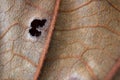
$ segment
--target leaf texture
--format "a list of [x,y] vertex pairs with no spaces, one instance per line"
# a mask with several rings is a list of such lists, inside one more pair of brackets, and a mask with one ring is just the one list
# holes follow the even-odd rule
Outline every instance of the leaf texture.
[[113,80],[120,80],[119,76],[120,76],[119,72],[120,64],[120,4],[119,6],[120,2],[119,0],[61,0],[60,10],[58,15],[54,33],[52,39],[50,47],[43,67],[42,72],[40,75],[39,80]]
[[[0,80],[37,80],[42,64],[45,54],[47,50],[50,39],[55,21],[57,10],[59,4],[59,0],[0,0]],[[42,24],[42,20],[46,19],[46,23],[43,24],[45,26],[41,26],[44,28],[37,30],[39,29],[34,28],[34,30],[39,32],[41,31],[41,35],[37,33],[37,32],[34,34],[34,31],[30,35],[31,24],[34,19],[39,19],[41,20],[39,24],[41,23]],[[37,35],[39,36],[32,36],[33,33],[33,35]]]

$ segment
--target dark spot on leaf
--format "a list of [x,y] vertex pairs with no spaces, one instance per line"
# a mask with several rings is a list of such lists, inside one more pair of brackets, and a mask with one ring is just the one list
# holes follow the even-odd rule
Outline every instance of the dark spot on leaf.
[[47,20],[45,19],[39,20],[41,19],[36,19],[31,22],[31,26],[32,28],[36,28],[43,27],[45,24]]
[[36,29],[33,28],[29,30],[29,32],[32,36],[36,36],[37,37],[41,35],[41,31],[36,30]]
[[34,19],[31,23],[31,27],[32,27],[29,31],[30,35],[38,37],[40,36],[42,32],[37,30],[37,28],[42,28],[45,24],[47,20],[45,19],[39,20],[41,19]]

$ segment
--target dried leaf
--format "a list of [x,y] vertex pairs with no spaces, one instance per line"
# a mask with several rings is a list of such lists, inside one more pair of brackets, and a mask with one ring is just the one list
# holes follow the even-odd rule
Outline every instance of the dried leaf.
[[0,0],[0,80],[36,80],[39,74],[43,61],[45,54],[47,50],[50,39],[52,33],[53,27],[55,20],[59,3],[60,0]]
[[[119,6],[120,2],[119,0],[61,0],[60,10],[58,16],[56,25],[52,40],[47,56],[45,63],[43,67],[42,73],[40,76],[39,80],[111,80],[114,75],[116,74],[117,70],[119,70],[120,66],[120,4]],[[116,80],[119,80],[119,76],[118,79],[116,76]]]

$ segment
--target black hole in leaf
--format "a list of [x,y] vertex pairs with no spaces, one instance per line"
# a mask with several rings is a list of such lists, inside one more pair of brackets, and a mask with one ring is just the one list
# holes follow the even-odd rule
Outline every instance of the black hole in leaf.
[[36,37],[39,37],[41,35],[41,31],[36,31]]
[[35,36],[35,31],[37,30],[33,29],[30,29],[29,32],[32,36]]
[[45,24],[47,20],[46,19],[38,20],[40,19],[36,19],[32,21],[31,26],[33,28],[43,27]]
[[37,37],[41,35],[41,31],[36,30],[36,29],[33,28],[29,30],[29,32],[32,36],[36,36]]
[[32,27],[29,31],[29,32],[32,36],[36,36],[37,37],[41,35],[41,31],[38,31],[37,28],[42,27],[44,26],[47,20],[46,19],[38,20],[40,19],[36,19],[31,22],[31,27]]

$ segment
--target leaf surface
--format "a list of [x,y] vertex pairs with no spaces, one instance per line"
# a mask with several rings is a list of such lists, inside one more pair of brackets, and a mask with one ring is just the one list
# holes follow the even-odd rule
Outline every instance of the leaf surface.
[[120,2],[119,0],[61,0],[61,3],[59,12],[54,32],[49,50],[47,54],[46,60],[43,67],[42,73],[40,76],[39,80],[111,80],[115,74],[114,80],[119,80],[119,72],[115,73],[119,70],[120,66],[120,4],[119,6]]
[[55,21],[56,16],[59,3],[59,0],[0,0],[0,80],[37,80],[38,75],[39,75],[43,60],[49,44],[50,39]]

